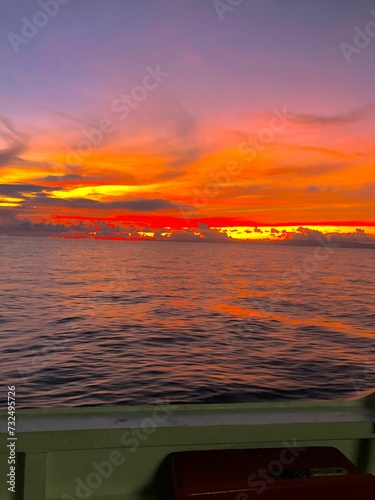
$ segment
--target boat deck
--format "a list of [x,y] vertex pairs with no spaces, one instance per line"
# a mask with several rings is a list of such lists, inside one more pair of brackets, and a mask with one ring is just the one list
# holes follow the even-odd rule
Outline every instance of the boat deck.
[[[17,410],[17,459],[16,472],[17,494],[9,493],[4,480],[0,484],[0,500],[46,500],[91,498],[95,500],[114,500],[152,498],[167,498],[170,479],[167,458],[172,452],[192,450],[248,448],[281,448],[319,446],[333,446],[343,452],[360,470],[375,474],[375,393],[357,400],[338,402],[298,402],[210,405],[164,405],[145,407],[118,407]],[[6,413],[0,413],[0,476],[5,479],[8,468]]]

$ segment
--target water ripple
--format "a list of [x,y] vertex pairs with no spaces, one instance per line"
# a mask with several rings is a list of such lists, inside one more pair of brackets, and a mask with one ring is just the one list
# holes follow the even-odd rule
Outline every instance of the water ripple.
[[79,406],[158,403],[163,400],[173,403],[212,403],[347,398],[375,388],[375,311],[374,252],[370,250],[338,249],[312,273],[301,275],[298,286],[285,278],[285,272],[293,268],[304,269],[303,263],[314,255],[314,249],[304,248],[253,247],[249,245],[197,245],[148,242],[132,244],[122,242],[78,241],[8,237],[3,243],[0,274],[0,340],[2,344],[0,370],[3,379],[17,385],[20,407]]

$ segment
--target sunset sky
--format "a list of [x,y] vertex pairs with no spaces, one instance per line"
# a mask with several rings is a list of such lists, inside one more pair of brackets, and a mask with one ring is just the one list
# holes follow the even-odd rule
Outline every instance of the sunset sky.
[[[355,45],[355,36],[375,19],[374,1],[310,0],[216,1],[208,0],[74,0],[61,2],[21,0],[4,4],[0,21],[0,229],[2,233],[86,237],[180,239],[270,238],[275,240],[316,232],[350,234],[366,241],[375,236],[375,22],[372,28],[374,36],[360,39],[362,49]],[[355,48],[348,57],[348,47],[345,42]]]

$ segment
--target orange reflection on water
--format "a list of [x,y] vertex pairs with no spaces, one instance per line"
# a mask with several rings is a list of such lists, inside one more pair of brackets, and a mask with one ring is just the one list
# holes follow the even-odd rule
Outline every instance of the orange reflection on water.
[[253,317],[264,318],[265,314],[255,309],[245,308],[237,305],[225,303],[220,303],[215,306],[213,310],[233,315],[234,316],[242,318]]

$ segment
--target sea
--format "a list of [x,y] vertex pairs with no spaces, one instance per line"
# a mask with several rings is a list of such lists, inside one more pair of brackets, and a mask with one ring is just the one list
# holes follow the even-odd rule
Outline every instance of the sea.
[[8,384],[16,386],[18,408],[46,408],[115,405],[234,403],[298,400],[335,400],[352,399],[375,390],[375,250],[332,247],[307,247],[247,244],[99,240],[9,236],[0,238],[0,373],[5,396]]

